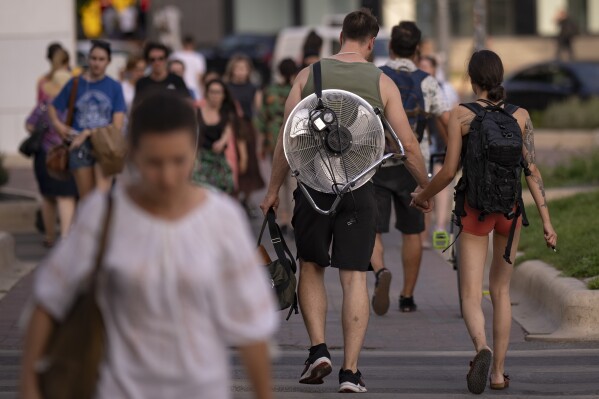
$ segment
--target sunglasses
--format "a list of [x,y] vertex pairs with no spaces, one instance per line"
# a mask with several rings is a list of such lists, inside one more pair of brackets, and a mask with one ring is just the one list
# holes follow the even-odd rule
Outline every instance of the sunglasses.
[[159,61],[163,61],[167,58],[165,57],[152,57],[154,58],[149,58],[149,62],[152,63]]

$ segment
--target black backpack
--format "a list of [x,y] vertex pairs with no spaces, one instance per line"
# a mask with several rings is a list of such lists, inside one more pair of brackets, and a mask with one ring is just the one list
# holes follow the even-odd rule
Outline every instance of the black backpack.
[[462,228],[461,217],[466,216],[465,201],[473,208],[482,211],[478,220],[483,221],[485,216],[492,213],[503,213],[507,219],[513,220],[504,256],[504,260],[511,264],[510,254],[518,217],[522,215],[524,227],[528,225],[523,204],[521,177],[523,171],[527,176],[531,175],[527,163],[522,155],[523,141],[521,128],[513,115],[518,109],[516,105],[507,104],[502,108],[503,103],[496,104],[482,99],[486,106],[475,103],[460,104],[473,112],[475,116],[470,126],[469,134],[465,136],[462,152],[463,175],[456,186],[455,197],[456,207],[454,211],[457,225]]

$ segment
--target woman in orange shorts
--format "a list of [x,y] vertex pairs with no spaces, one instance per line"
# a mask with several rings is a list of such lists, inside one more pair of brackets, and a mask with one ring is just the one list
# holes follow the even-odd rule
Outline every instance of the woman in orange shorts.
[[[513,269],[510,259],[514,259],[520,235],[521,217],[517,216],[516,224],[501,213],[489,213],[480,218],[480,211],[471,207],[467,197],[464,207],[466,215],[461,218],[463,228],[460,240],[460,261],[459,268],[461,287],[462,308],[464,320],[477,352],[467,376],[468,388],[473,393],[483,393],[490,375],[491,389],[503,389],[508,387],[509,379],[505,373],[504,364],[509,342],[511,323],[510,281]],[[424,190],[413,194],[412,206],[422,208],[427,202],[452,181],[459,167],[462,147],[466,140],[475,114],[464,106],[458,106],[452,111],[449,124],[447,153],[443,167]],[[503,65],[498,55],[486,49],[473,54],[468,67],[468,71],[473,91],[478,98],[477,102],[484,107],[488,105],[503,107],[504,90],[501,84],[503,80]],[[525,109],[519,108],[513,114],[521,130],[523,143],[522,156],[529,163],[526,180],[543,222],[544,236],[547,246],[555,248],[557,241],[557,235],[551,224],[542,178],[535,161],[533,128],[529,114]],[[493,231],[493,258],[489,278],[489,286],[493,309],[493,351],[487,344],[484,315],[482,309],[482,287],[484,267],[488,251],[489,235]],[[511,251],[504,254],[512,228],[514,229]],[[468,182],[474,184],[483,184],[483,182]]]

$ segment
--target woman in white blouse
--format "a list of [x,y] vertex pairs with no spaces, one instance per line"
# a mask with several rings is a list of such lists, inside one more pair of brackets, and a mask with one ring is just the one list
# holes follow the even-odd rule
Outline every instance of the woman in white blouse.
[[[98,299],[106,325],[107,347],[97,388],[97,398],[159,399],[196,398],[222,399],[231,397],[228,347],[234,346],[240,351],[257,398],[271,399],[270,367],[266,343],[277,328],[275,306],[265,273],[257,260],[248,225],[242,210],[229,197],[191,185],[189,178],[195,162],[197,131],[195,112],[183,99],[163,93],[159,96],[149,97],[133,111],[129,135],[132,160],[139,170],[140,179],[128,186],[116,188],[113,193],[113,217],[98,292]],[[61,320],[67,313],[84,278],[90,273],[107,202],[106,194],[95,192],[82,203],[71,233],[51,254],[39,268],[34,285],[36,307],[30,322],[25,345],[21,385],[22,399],[40,399],[34,367],[42,355],[54,320]]]

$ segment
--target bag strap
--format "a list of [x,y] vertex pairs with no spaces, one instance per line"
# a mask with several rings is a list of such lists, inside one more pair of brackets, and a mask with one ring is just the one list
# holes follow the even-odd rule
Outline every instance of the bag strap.
[[96,290],[97,286],[98,277],[103,265],[108,241],[109,233],[112,222],[113,204],[114,200],[113,199],[112,188],[107,195],[107,208],[104,216],[98,249],[96,254],[94,268],[90,276],[91,282],[91,290]]
[[322,74],[321,61],[316,61],[318,62],[314,63],[312,67],[314,84],[314,90],[317,97],[318,102],[318,106],[321,107],[323,106],[322,99]]
[[78,76],[73,79],[73,85],[71,89],[69,100],[67,115],[66,120],[66,125],[70,127],[72,126],[74,114],[75,103],[80,77]]
[[266,226],[268,226],[271,240],[279,261],[285,266],[287,266],[287,262],[284,260],[288,259],[289,261],[288,265],[290,270],[294,275],[297,271],[297,267],[293,256],[284,238],[280,228],[276,221],[276,216],[273,208],[270,208],[265,216],[258,239],[258,246],[261,245],[262,239]]

